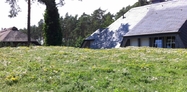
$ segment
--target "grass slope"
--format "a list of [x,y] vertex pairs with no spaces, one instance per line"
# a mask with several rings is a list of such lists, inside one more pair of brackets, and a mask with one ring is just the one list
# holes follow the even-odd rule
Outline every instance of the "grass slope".
[[135,92],[139,91],[144,92],[183,92],[187,91],[187,62],[187,49],[164,49],[152,48],[140,47],[142,48],[131,47],[115,49],[103,49],[99,50],[83,49],[67,47],[19,47],[17,48],[0,48],[0,91],[5,92],[27,92],[25,91],[34,92],[39,91],[70,92],[112,92]]

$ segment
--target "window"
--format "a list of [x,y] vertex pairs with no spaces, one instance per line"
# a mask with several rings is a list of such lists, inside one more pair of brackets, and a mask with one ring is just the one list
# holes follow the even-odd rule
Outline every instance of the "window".
[[175,37],[174,36],[172,37],[167,37],[166,40],[166,48],[175,48]]
[[162,38],[155,38],[154,41],[154,47],[162,48],[163,46],[163,42]]

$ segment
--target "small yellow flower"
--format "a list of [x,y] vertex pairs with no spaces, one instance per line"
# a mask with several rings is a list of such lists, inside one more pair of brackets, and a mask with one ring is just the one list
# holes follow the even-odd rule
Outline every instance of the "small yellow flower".
[[10,80],[14,82],[17,82],[18,80],[19,79],[14,76],[12,76]]
[[11,79],[12,81],[16,81],[18,79],[13,77]]
[[13,83],[17,83],[18,81],[18,77],[12,76],[7,76],[6,78],[6,82],[8,85],[12,85]]

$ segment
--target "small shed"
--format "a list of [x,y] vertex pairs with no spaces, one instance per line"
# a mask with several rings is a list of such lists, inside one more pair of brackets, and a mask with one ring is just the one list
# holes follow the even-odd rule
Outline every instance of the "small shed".
[[[4,29],[1,31],[0,32],[0,47],[9,46],[15,47],[18,46],[26,46],[28,42],[28,38],[27,34],[24,33],[20,31],[15,27],[11,27],[11,28]],[[34,45],[40,45],[39,42],[38,43],[35,39],[31,38],[31,44]]]

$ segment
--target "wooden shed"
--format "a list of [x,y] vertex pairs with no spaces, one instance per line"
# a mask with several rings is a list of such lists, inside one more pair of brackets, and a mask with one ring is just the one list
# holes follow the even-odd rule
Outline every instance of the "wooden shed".
[[[28,42],[28,38],[27,34],[24,33],[19,31],[16,27],[12,27],[10,28],[4,29],[1,31],[0,32],[0,47],[9,46],[14,46],[12,47],[21,46],[26,46]],[[35,39],[31,38],[31,44],[34,45],[40,45]]]

